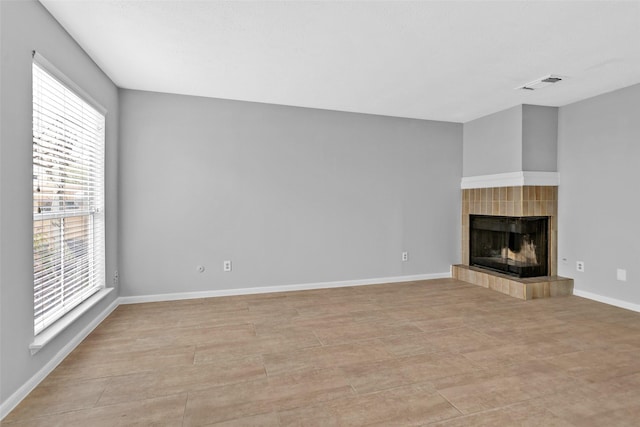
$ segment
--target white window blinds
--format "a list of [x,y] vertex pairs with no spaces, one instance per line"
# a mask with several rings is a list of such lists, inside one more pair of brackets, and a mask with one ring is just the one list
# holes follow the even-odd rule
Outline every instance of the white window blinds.
[[104,257],[104,148],[105,116],[99,112],[55,78],[34,60],[32,71],[33,75],[33,238],[34,260],[34,334],[39,333],[100,289],[105,286]]

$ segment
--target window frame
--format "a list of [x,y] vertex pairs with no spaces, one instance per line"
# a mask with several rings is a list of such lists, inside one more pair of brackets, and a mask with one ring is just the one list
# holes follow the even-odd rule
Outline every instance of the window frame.
[[[79,301],[61,310],[53,320],[50,315],[43,327],[37,324],[36,309],[36,271],[35,267],[36,247],[35,239],[33,240],[34,260],[34,340],[30,347],[32,354],[36,352],[84,313],[110,293],[114,288],[106,288],[106,257],[105,248],[106,244],[105,201],[105,161],[107,110],[98,103],[42,56],[34,50],[32,68],[32,81],[36,76],[34,68],[36,66],[59,85],[79,99],[85,105],[91,108],[103,118],[99,148],[100,152],[98,169],[100,173],[97,179],[90,181],[99,185],[98,198],[89,198],[97,201],[94,209],[81,209],[75,199],[58,201],[62,211],[54,212],[51,206],[48,211],[33,214],[33,226],[34,238],[38,220],[59,219],[61,225],[65,218],[82,218],[81,221],[88,220],[88,224],[82,224],[81,230],[90,234],[86,238],[90,240],[87,244],[86,257],[89,261],[87,266],[82,266],[83,270],[89,269],[87,274],[91,274],[92,279],[91,292],[82,296]],[[32,94],[32,119],[35,124],[36,108],[34,94]],[[36,195],[34,190],[31,203],[36,204]],[[35,157],[32,162],[35,181]],[[69,242],[61,238],[61,247]],[[34,148],[36,136],[33,132]],[[70,246],[69,251],[74,252]]]

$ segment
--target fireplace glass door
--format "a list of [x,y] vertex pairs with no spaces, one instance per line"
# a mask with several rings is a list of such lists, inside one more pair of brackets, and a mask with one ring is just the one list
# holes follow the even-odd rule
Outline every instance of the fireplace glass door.
[[469,264],[501,272],[518,277],[532,277],[548,275],[548,245],[547,241],[548,223],[548,217],[510,217],[470,215],[470,257]]

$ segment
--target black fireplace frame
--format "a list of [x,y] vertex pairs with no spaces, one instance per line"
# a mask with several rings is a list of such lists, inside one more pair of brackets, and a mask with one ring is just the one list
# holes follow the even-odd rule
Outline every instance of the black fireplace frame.
[[[520,278],[546,276],[549,274],[550,263],[548,255],[549,251],[549,217],[544,216],[524,217],[493,216],[483,215],[470,215],[469,222],[469,265],[483,268],[499,272]],[[506,257],[501,248],[507,248],[513,251],[519,251],[524,242],[536,241],[535,249],[536,263],[523,261],[517,261]]]

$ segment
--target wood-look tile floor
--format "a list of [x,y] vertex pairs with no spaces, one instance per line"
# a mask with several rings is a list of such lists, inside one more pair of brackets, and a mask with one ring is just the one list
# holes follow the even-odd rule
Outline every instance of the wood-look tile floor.
[[433,426],[640,426],[640,314],[576,297],[568,297],[523,301],[453,279],[418,282],[120,306],[13,411],[2,422],[8,426],[127,426],[132,425],[303,426]]

